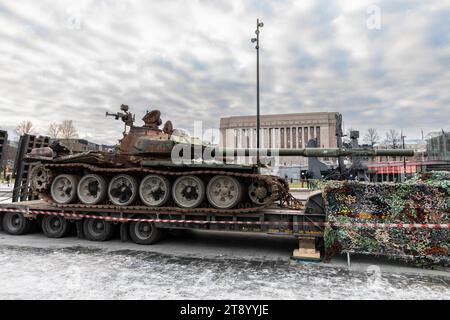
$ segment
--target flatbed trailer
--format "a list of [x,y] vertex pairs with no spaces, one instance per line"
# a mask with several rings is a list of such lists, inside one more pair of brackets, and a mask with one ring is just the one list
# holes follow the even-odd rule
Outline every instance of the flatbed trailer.
[[[54,238],[59,238],[67,235],[69,229],[75,229],[78,237],[96,241],[104,241],[110,239],[113,233],[112,229],[117,230],[122,241],[130,240],[139,244],[153,244],[162,239],[162,235],[168,230],[179,229],[188,229],[245,232],[255,232],[295,237],[320,249],[323,238],[324,223],[326,218],[320,191],[302,193],[299,199],[305,204],[302,209],[281,208],[276,206],[262,209],[254,213],[227,214],[164,212],[152,212],[151,208],[144,210],[135,210],[125,207],[117,211],[112,211],[108,209],[99,209],[72,208],[64,210],[42,200],[26,201],[4,204],[0,204],[0,223],[4,232],[17,235],[25,234],[31,230],[32,226],[39,226],[46,236]],[[143,237],[139,237],[138,225],[147,227],[147,233],[153,233],[153,237],[143,242]],[[106,226],[112,230],[106,234],[101,232]],[[56,232],[61,229],[61,224],[68,225],[62,232]],[[303,244],[300,240],[300,250]],[[98,232],[96,237],[96,226]]]

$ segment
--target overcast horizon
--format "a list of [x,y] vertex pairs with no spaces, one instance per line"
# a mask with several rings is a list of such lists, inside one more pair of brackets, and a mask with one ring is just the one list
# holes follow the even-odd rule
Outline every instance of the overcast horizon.
[[160,109],[163,121],[172,120],[176,128],[192,129],[195,120],[203,120],[203,129],[218,128],[220,117],[251,115],[256,113],[255,70],[256,59],[254,45],[249,41],[254,35],[257,17],[265,23],[261,31],[261,114],[316,112],[341,112],[346,128],[360,129],[362,138],[368,128],[376,128],[382,140],[389,129],[403,130],[408,139],[421,138],[421,130],[426,134],[433,131],[449,130],[450,98],[450,34],[447,29],[450,18],[450,1],[301,1],[278,0],[274,1],[200,1],[125,1],[113,0],[91,1],[6,1],[0,0],[0,129],[7,129],[11,135],[19,122],[30,119],[43,135],[49,123],[72,119],[80,137],[99,143],[114,144],[121,136],[123,123],[105,117],[105,111],[118,112],[121,104],[128,104],[140,124],[146,110]]

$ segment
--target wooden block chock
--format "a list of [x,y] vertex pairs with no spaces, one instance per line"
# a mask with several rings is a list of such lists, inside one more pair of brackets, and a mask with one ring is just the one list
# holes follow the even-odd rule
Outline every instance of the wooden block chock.
[[307,259],[320,260],[320,251],[317,251],[315,245],[316,239],[312,237],[300,237],[299,240],[299,249],[295,249],[293,253],[293,257],[295,258],[302,259]]

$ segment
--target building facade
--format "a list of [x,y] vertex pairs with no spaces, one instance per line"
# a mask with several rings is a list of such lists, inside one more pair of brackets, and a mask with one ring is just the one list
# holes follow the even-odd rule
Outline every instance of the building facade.
[[[317,139],[318,146],[324,148],[337,147],[336,128],[338,112],[316,112],[314,113],[303,113],[262,115],[260,119],[261,124],[260,135],[260,148],[277,148],[286,149],[305,148],[310,139]],[[257,144],[256,139],[256,116],[235,116],[220,118],[220,146],[230,148],[256,148]],[[298,157],[281,157],[280,162],[285,165],[293,165],[304,164],[306,160]]]
[[[285,114],[265,115],[261,116],[260,146],[263,148],[304,148],[309,139],[317,138],[320,147],[337,147],[336,134],[336,112],[318,112],[316,113],[303,113]],[[237,116],[235,117],[220,118],[221,147],[226,147],[235,148],[256,147],[256,116]]]
[[[409,177],[416,173],[427,171],[435,171],[450,170],[450,147],[450,134],[443,134],[430,133],[426,143],[421,139],[405,141],[405,149],[415,151],[414,157],[389,157],[385,156],[381,157],[372,157],[368,159],[368,175],[371,181],[402,181],[402,175]],[[392,145],[380,144],[375,148],[380,149],[391,149]]]
[[59,141],[67,147],[74,152],[93,151],[101,151],[102,147],[99,145],[95,143],[89,141],[85,139],[74,138],[72,139],[51,139],[51,142],[58,141]]
[[450,132],[442,132],[438,134],[435,134],[427,139],[427,152],[429,159],[436,160],[442,160],[446,161],[450,160]]
[[6,152],[6,148],[8,140],[8,135],[6,131],[0,130],[0,172],[4,170],[3,169],[6,165],[6,163],[4,161],[4,155]]

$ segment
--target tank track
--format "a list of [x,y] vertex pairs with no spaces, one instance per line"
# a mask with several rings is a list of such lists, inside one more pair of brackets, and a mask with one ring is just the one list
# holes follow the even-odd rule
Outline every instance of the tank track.
[[[143,205],[137,205],[121,206],[110,204],[87,205],[82,203],[72,204],[60,204],[53,201],[49,191],[49,187],[45,190],[37,193],[46,201],[56,207],[63,209],[84,209],[88,210],[103,209],[113,210],[115,212],[121,212],[125,209],[129,210],[144,211],[155,213],[165,212],[190,213],[222,213],[231,214],[254,213],[261,209],[272,206],[278,201],[281,206],[298,209],[302,204],[289,193],[289,187],[286,181],[277,176],[249,173],[245,173],[216,170],[197,170],[176,172],[167,170],[155,169],[141,167],[127,168],[105,168],[83,163],[72,163],[68,164],[43,164],[44,168],[50,172],[50,180],[55,176],[52,171],[60,169],[71,170],[75,169],[82,170],[87,170],[93,173],[120,174],[130,174],[134,173],[155,174],[166,176],[201,175],[224,175],[244,179],[251,179],[263,181],[272,188],[272,194],[264,204],[258,205],[252,203],[253,207],[240,207],[229,209],[219,209],[212,207],[185,208],[174,206],[151,207]],[[49,186],[52,181],[48,181]]]

